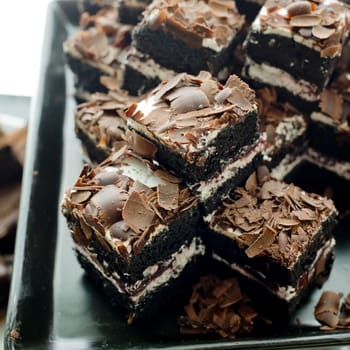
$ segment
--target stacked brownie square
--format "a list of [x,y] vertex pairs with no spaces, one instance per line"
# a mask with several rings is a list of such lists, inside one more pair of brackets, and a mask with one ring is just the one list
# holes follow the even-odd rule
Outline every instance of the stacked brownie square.
[[[126,308],[131,319],[150,318],[170,300],[170,305],[200,277],[199,270],[206,272],[203,256],[221,271],[225,265],[230,278],[234,275],[243,281],[258,309],[273,319],[287,319],[315,285],[321,285],[330,271],[335,243],[332,233],[337,212],[332,201],[281,181],[301,159],[307,159],[306,138],[312,134],[320,117],[311,117],[310,135],[304,113],[320,104],[320,112],[336,120],[332,125],[337,145],[347,119],[346,92],[333,103],[336,79],[324,90],[338,61],[348,33],[347,8],[336,0],[320,2],[268,0],[251,27],[245,46],[247,56],[243,72],[254,85],[263,87],[255,92],[236,75],[230,75],[235,46],[242,40],[244,20],[231,0],[154,0],[146,8],[139,23],[134,27],[120,23],[122,5],[137,5],[138,1],[121,1],[118,9],[110,7],[92,15],[83,14],[81,24],[84,29],[64,43],[68,60],[83,90],[105,92],[89,95],[89,101],[79,105],[75,117],[76,132],[93,167],[84,167],[74,186],[66,191],[62,207],[71,231],[79,261],[93,279],[102,286],[112,302]],[[139,95],[156,86],[149,94],[137,98],[127,95]],[[264,168],[257,168],[262,162],[270,169],[274,177]],[[224,299],[234,297],[228,290]],[[253,310],[246,319],[257,316]],[[186,320],[186,326],[197,323]],[[236,283],[229,279],[231,287]]]
[[112,302],[123,306],[128,310],[130,319],[146,317],[157,314],[157,310],[167,305],[174,295],[181,293],[190,282],[184,283],[194,272],[200,258],[205,252],[205,247],[197,231],[199,218],[198,201],[191,193],[182,180],[136,155],[125,146],[95,168],[84,167],[74,186],[66,192],[62,207],[69,224],[75,244],[75,249],[81,264],[96,281],[102,286]]
[[336,0],[308,1],[282,1],[268,0],[262,8],[252,25],[245,42],[247,57],[243,72],[244,76],[258,84],[264,84],[274,86],[278,89],[280,96],[305,111],[311,111],[319,101],[321,93],[329,81],[344,48],[349,32],[349,9],[347,5]]
[[80,92],[80,96],[82,92],[101,92],[106,93],[108,90],[100,80],[105,76],[114,79],[119,88],[126,90],[132,95],[140,95],[156,85],[161,81],[169,78],[176,73],[159,65],[146,54],[138,52],[131,44],[131,35],[132,25],[120,23],[118,17],[118,10],[114,8],[106,8],[101,10],[96,15],[91,15],[84,13],[81,18],[81,24],[82,30],[66,40],[64,44],[64,51],[66,55],[68,64],[75,75],[75,79],[76,89]]
[[308,193],[293,185],[272,178],[260,167],[258,172],[251,175],[248,179],[244,187],[235,188],[225,200],[221,206],[205,217],[209,227],[207,235],[208,245],[213,249],[213,257],[237,273],[246,283],[254,301],[259,305],[256,306],[273,320],[288,320],[298,304],[307,296],[313,286],[322,284],[328,276],[333,260],[333,249],[335,242],[332,233],[336,220],[337,211],[332,201],[323,197]]

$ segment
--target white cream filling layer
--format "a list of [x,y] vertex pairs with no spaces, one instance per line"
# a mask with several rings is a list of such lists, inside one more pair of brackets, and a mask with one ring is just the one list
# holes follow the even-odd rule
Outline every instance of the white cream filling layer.
[[255,80],[274,86],[285,89],[289,91],[294,95],[302,97],[306,101],[314,102],[318,100],[320,96],[316,93],[317,87],[304,80],[297,80],[291,75],[285,71],[275,67],[262,63],[260,64],[255,62],[247,56],[246,64],[245,68],[246,72],[251,79]]
[[[143,289],[139,289],[144,280],[140,280],[132,284],[128,284],[121,282],[120,277],[115,271],[111,275],[107,275],[105,271],[108,265],[105,263],[101,264],[86,249],[80,246],[76,246],[76,249],[102,274],[104,278],[110,281],[117,289],[119,293],[128,295],[128,298],[132,300],[137,305],[145,295],[153,292],[173,279],[177,278],[192,259],[197,256],[201,256],[205,254],[205,247],[200,238],[195,237],[189,245],[183,245],[179,250],[174,253],[165,261],[160,264],[156,264],[148,267],[144,270],[143,274],[148,281]],[[157,275],[152,279],[152,275],[155,275],[160,268],[165,269],[161,274]]]
[[229,162],[223,170],[219,175],[213,177],[206,181],[201,181],[195,184],[190,188],[194,189],[198,193],[200,201],[204,202],[213,195],[214,195],[219,188],[227,181],[232,178],[236,176],[241,169],[245,168],[248,164],[252,162],[255,157],[263,150],[263,143],[259,140],[252,149],[243,156],[233,162]]
[[259,278],[252,273],[248,269],[241,266],[236,263],[230,263],[226,260],[222,258],[215,253],[212,254],[214,259],[223,263],[228,266],[233,270],[250,279],[262,285],[272,294],[288,302],[290,302],[293,298],[297,296],[297,292],[298,292],[308,285],[303,285],[303,281],[310,281],[314,277],[316,270],[316,266],[318,262],[322,257],[325,258],[331,253],[335,245],[335,240],[333,237],[331,240],[327,241],[325,245],[318,250],[314,260],[310,266],[309,270],[304,273],[299,279],[297,284],[295,287],[291,285],[281,286],[275,281],[267,280],[266,276],[259,272],[257,272],[261,278]]

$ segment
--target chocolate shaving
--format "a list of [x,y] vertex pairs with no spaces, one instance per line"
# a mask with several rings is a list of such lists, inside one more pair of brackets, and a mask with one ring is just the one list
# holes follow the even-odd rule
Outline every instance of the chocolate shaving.
[[178,184],[166,183],[168,184],[159,184],[157,187],[157,193],[158,203],[160,207],[166,210],[174,210],[178,209],[179,192],[179,188]]
[[296,2],[289,4],[286,8],[287,11],[289,16],[293,17],[294,16],[309,14],[311,11],[311,3],[308,1],[296,1]]
[[341,295],[332,291],[326,291],[322,293],[322,294],[315,308],[315,317],[320,323],[329,327],[332,329],[336,328],[339,321],[338,314],[339,304]]
[[335,33],[335,29],[334,28],[330,28],[324,27],[320,25],[317,25],[312,27],[312,35],[319,39],[323,40],[328,38],[333,34]]
[[184,308],[186,315],[179,318],[180,332],[187,334],[202,334],[215,332],[225,338],[231,338],[236,336],[236,334],[248,333],[252,331],[255,321],[258,317],[257,313],[252,307],[249,300],[241,290],[240,286],[237,280],[233,278],[222,280],[213,275],[209,275],[201,278],[199,282],[193,286],[193,291],[188,305]]
[[273,228],[266,224],[263,229],[263,233],[245,250],[246,255],[250,258],[252,258],[260,254],[272,244],[275,239],[276,232]]
[[300,15],[292,17],[290,21],[290,25],[294,27],[313,27],[319,25],[321,21],[321,17],[317,15],[307,14],[305,15]]
[[163,170],[159,169],[157,169],[154,173],[160,178],[170,183],[177,184],[181,183],[182,181],[181,179]]
[[156,154],[158,150],[158,147],[153,143],[135,132],[133,132],[129,134],[129,143],[133,150],[137,153],[144,157],[151,159],[155,159]]
[[71,194],[71,200],[76,203],[83,203],[87,201],[88,201],[91,196],[92,193],[89,191],[78,191]]
[[152,222],[156,214],[151,209],[145,200],[143,196],[142,196],[137,192],[132,192],[125,204],[122,211],[122,215],[123,219],[131,229],[137,233],[140,233],[146,229]]
[[336,44],[327,47],[321,50],[320,55],[322,58],[327,57],[334,58],[332,57],[339,56],[341,53],[342,47],[340,44]]
[[339,120],[341,116],[341,114],[343,110],[343,100],[342,96],[335,91],[329,89],[325,89],[321,94],[320,101],[320,107],[322,112],[330,116],[335,120]]

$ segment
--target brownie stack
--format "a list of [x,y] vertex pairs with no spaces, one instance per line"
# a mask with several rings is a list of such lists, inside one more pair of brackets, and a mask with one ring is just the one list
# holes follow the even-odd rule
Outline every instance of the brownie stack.
[[[349,30],[348,7],[336,1],[267,1],[249,28],[243,52],[238,52],[248,26],[232,0],[154,0],[149,3],[145,1],[120,1],[117,6],[104,7],[94,15],[84,13],[81,18],[81,30],[63,44],[69,63],[76,76],[76,85],[81,97],[89,100],[76,107],[75,122],[77,135],[81,140],[90,166],[85,166],[75,184],[66,191],[62,207],[72,234],[78,259],[87,272],[105,291],[112,302],[126,308],[130,320],[153,317],[159,309],[176,303],[204,273],[228,274],[227,280],[219,281],[216,277],[203,278],[196,288],[201,300],[211,299],[218,291],[211,285],[215,282],[225,292],[212,304],[231,306],[230,315],[247,323],[247,328],[235,326],[243,333],[250,328],[257,314],[252,309],[243,316],[241,307],[246,308],[246,293],[258,311],[276,321],[287,320],[313,287],[322,285],[331,270],[335,241],[332,233],[338,212],[331,200],[283,181],[300,162],[339,158],[341,166],[348,163],[348,82],[344,64],[338,64]],[[209,323],[217,317],[204,310],[199,317],[189,306],[184,327],[207,328],[198,319]],[[249,80],[249,85],[233,72],[238,55],[243,65],[243,76]],[[253,1],[240,1],[241,8],[248,8]],[[234,334],[233,328],[225,324],[225,334]],[[237,286],[235,277],[242,283],[243,294]],[[213,328],[220,333],[221,326],[218,322]],[[204,281],[210,281],[210,289],[203,286]],[[142,15],[135,9],[144,6]],[[191,307],[198,302],[190,299]]]

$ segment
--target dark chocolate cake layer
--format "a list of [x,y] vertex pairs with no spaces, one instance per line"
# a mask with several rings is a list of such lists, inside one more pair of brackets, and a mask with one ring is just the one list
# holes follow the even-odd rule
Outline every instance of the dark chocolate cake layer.
[[340,57],[348,36],[350,12],[348,6],[335,0],[314,2],[310,1],[280,1],[268,0],[262,8],[253,24],[245,42],[245,46],[248,57],[258,64],[263,63],[289,74],[302,84],[310,86],[315,94],[319,94],[327,83]]
[[281,286],[290,286],[294,288],[298,285],[300,278],[310,267],[324,245],[332,239],[332,230],[335,224],[337,212],[331,200],[314,194],[309,194],[297,187],[271,178],[262,172],[259,177],[254,172],[247,181],[244,188],[236,188],[217,210],[204,218],[210,229],[207,235],[208,241],[216,255],[228,263],[232,263],[242,270],[247,271],[260,280],[262,276],[267,283],[272,282]]
[[245,83],[236,76],[230,76],[224,86],[213,79],[208,72],[202,72],[197,76],[193,76],[183,73],[160,85],[148,97],[137,104],[131,105],[128,111],[128,127],[147,139],[155,145],[154,157],[161,164],[190,183],[206,180],[212,176],[220,174],[227,162],[237,159],[242,149],[253,145],[258,140],[257,107],[253,90]]
[[216,76],[226,66],[235,47],[239,41],[240,33],[244,24],[244,17],[239,14],[233,1],[225,1],[182,0],[175,2],[168,0],[154,0],[143,14],[143,19],[140,24],[136,26],[133,32],[134,45],[141,51],[147,53],[160,64],[178,72],[186,72],[192,74],[197,74],[202,70],[207,70]]
[[151,293],[166,288],[168,281],[177,279],[189,264],[205,253],[205,248],[197,232],[200,215],[196,199],[185,185],[177,178],[148,161],[143,160],[124,147],[94,169],[85,167],[75,185],[67,191],[62,206],[63,212],[67,219],[77,250],[93,263],[109,277],[114,279],[116,284],[127,296],[131,310],[137,318],[137,305]]

